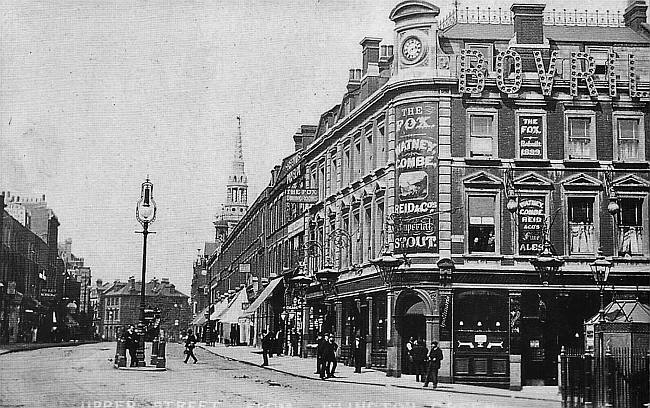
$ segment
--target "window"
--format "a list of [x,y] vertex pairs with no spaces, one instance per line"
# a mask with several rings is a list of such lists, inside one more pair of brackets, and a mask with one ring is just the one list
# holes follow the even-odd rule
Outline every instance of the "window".
[[349,142],[344,145],[343,164],[343,175],[344,175],[342,184],[345,185],[350,183],[350,175],[352,170],[351,167],[350,146]]
[[617,160],[622,161],[641,161],[645,159],[642,115],[615,115],[614,120],[615,148],[616,150],[614,155]]
[[354,144],[354,161],[353,165],[354,169],[354,180],[359,179],[362,175],[364,162],[362,154],[361,137],[356,137]]
[[619,256],[626,256],[643,255],[644,251],[643,216],[643,198],[619,198],[620,211],[618,214],[618,252]]
[[[586,53],[593,57],[595,61],[596,65],[595,74],[596,75],[595,80],[605,80],[605,76],[607,72],[608,55],[610,50],[607,48],[599,48],[589,47],[586,49]],[[586,67],[584,67],[585,62],[583,59],[580,63],[584,66],[582,68],[583,72],[586,71]]]
[[594,197],[569,197],[567,200],[568,214],[568,221],[570,248],[570,254],[591,254],[595,253],[595,234],[594,215],[593,211],[594,205]]
[[491,253],[496,252],[495,223],[495,196],[468,196],[469,220],[468,234],[469,244],[468,248],[470,253],[478,253],[476,252]]
[[367,126],[365,130],[365,153],[366,157],[365,159],[366,167],[365,172],[367,173],[375,169],[375,159],[374,150],[375,150],[373,142],[373,126]]
[[325,192],[326,194],[325,188],[326,184],[325,175],[325,165],[324,161],[321,161],[318,168],[318,183],[319,199],[322,200],[325,198]]
[[381,167],[385,166],[386,158],[385,129],[383,123],[379,123],[377,126],[377,167]]
[[567,138],[567,157],[570,159],[596,159],[595,138],[595,118],[593,114],[575,114],[571,116],[567,116],[565,130]]
[[470,126],[469,127],[470,150],[469,155],[471,157],[496,157],[496,114],[477,114],[471,113],[469,117]]

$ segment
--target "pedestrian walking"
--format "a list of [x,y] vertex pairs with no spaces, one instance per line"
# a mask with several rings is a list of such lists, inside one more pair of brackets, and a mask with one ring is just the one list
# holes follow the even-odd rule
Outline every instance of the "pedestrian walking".
[[428,350],[423,339],[419,339],[414,345],[411,352],[413,357],[413,363],[415,372],[415,376],[416,382],[424,382],[426,373],[426,362]]
[[[324,346],[324,342],[325,342],[323,334],[319,332],[317,336],[316,342],[317,346],[316,367],[316,372],[313,374],[321,374],[322,370],[323,362]],[[322,379],[325,376],[321,376]]]
[[353,346],[353,353],[354,361],[355,373],[361,373],[361,369],[365,356],[365,342],[361,338],[360,334],[357,334],[354,341]]
[[325,359],[327,367],[326,370],[328,378],[335,377],[335,373],[337,366],[336,352],[338,348],[338,344],[334,340],[334,335],[330,334],[328,342],[326,343],[325,354]]
[[320,363],[319,364],[318,371],[321,379],[324,379],[329,376],[328,363],[329,335],[325,334],[322,339],[318,346],[317,353],[317,359]]
[[133,325],[130,325],[124,333],[123,337],[125,344],[126,349],[129,351],[130,359],[130,367],[137,367],[138,362],[136,353],[138,344],[138,338]]
[[292,356],[298,356],[300,355],[299,344],[298,346],[299,340],[299,336],[296,329],[293,329],[290,335],[291,353]]
[[185,352],[186,356],[184,362],[186,364],[191,356],[195,362],[192,363],[196,364],[197,363],[197,359],[194,354],[193,351],[196,345],[197,341],[196,337],[195,336],[191,330],[187,330],[187,336],[185,344]]
[[442,351],[439,349],[437,341],[432,341],[431,346],[432,346],[428,354],[428,368],[424,386],[426,388],[431,380],[433,389],[437,388],[438,378],[438,372],[440,368],[441,364],[440,363],[443,358]]
[[268,332],[265,330],[263,330],[262,335],[262,346],[263,362],[262,366],[268,366],[268,358],[272,348],[273,338],[272,334]]

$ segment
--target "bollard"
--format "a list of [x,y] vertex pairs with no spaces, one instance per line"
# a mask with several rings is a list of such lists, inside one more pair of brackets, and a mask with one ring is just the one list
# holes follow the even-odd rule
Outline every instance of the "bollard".
[[165,351],[166,343],[164,337],[160,337],[158,343],[157,358],[157,362],[156,367],[159,368],[165,368],[166,366],[166,362]]
[[152,343],[152,347],[150,364],[153,366],[157,366],[157,358],[159,347],[159,341],[158,337],[157,337],[153,339]]
[[116,352],[114,360],[114,366],[117,368],[122,367],[126,367],[126,348],[125,341],[121,336],[117,341]]

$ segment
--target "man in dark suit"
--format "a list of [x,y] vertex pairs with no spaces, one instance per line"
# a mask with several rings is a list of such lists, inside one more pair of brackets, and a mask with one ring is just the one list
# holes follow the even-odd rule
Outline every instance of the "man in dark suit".
[[354,361],[355,373],[361,373],[361,368],[363,364],[365,356],[365,343],[359,334],[357,334],[354,341],[353,346],[353,355]]
[[440,363],[443,358],[442,352],[438,346],[438,341],[432,341],[431,346],[432,346],[428,354],[428,368],[424,386],[426,388],[431,380],[433,386],[432,387],[433,389],[437,388],[438,378],[438,372],[440,368],[441,364]]
[[316,348],[317,353],[316,364],[316,372],[313,374],[320,374],[321,372],[322,358],[322,345],[324,342],[323,334],[319,332],[316,339],[317,349]]
[[273,339],[274,341],[272,334],[267,332],[265,329],[262,333],[262,340],[261,338],[262,346],[263,362],[262,366],[268,366],[268,361],[269,353],[270,353],[273,346]]
[[330,333],[328,341],[326,344],[325,353],[325,363],[327,366],[327,370],[326,368],[328,378],[335,377],[335,372],[337,364],[336,352],[338,348],[338,344],[334,340],[334,335]]
[[425,345],[425,341],[423,339],[419,339],[413,346],[411,352],[413,359],[413,363],[415,372],[416,382],[424,382],[425,378],[426,371],[426,362],[428,351]]
[[124,340],[126,349],[129,351],[130,357],[130,367],[137,367],[138,360],[136,354],[138,343],[138,336],[135,332],[135,329],[133,325],[130,325],[124,333]]
[[321,340],[318,344],[317,352],[318,372],[321,379],[325,379],[328,374],[328,369],[327,354],[329,347],[328,338],[328,334],[325,334]]

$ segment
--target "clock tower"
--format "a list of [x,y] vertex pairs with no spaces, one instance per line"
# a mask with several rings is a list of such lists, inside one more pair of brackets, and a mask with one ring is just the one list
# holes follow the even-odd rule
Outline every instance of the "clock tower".
[[396,48],[395,69],[398,78],[427,76],[431,77],[438,65],[438,55],[442,53],[439,47],[437,34],[438,26],[437,17],[440,12],[439,8],[424,1],[416,0],[401,2],[390,12],[390,18],[395,24],[395,42]]

